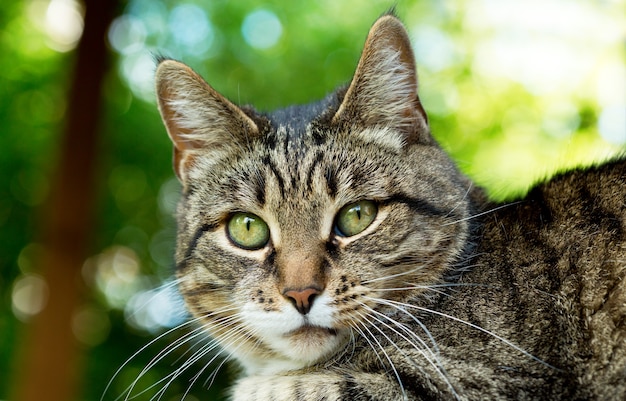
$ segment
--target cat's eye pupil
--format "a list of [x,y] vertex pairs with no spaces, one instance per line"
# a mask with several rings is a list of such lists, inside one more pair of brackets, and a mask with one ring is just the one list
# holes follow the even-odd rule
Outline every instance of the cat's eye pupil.
[[335,230],[337,234],[344,237],[348,237],[356,235],[364,231],[375,219],[377,214],[378,208],[375,202],[371,201],[359,201],[345,206],[340,210],[336,217]]
[[230,240],[238,247],[248,250],[254,250],[262,248],[269,242],[270,234],[267,224],[259,217],[250,213],[239,212],[232,215],[227,225],[227,233]]

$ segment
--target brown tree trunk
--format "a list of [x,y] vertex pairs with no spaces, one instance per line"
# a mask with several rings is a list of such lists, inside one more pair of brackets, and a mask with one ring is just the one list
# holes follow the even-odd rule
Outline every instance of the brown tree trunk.
[[52,192],[42,216],[40,239],[45,249],[44,255],[39,262],[40,273],[47,283],[49,291],[48,301],[45,308],[27,325],[21,346],[20,358],[16,363],[17,374],[11,399],[17,401],[64,401],[75,400],[79,396],[81,349],[73,334],[71,326],[72,315],[80,304],[82,296],[80,270],[88,252],[93,226],[92,222],[95,186],[93,182],[95,175],[101,103],[101,87],[106,70],[107,52],[105,41],[105,34],[116,10],[117,1],[107,0],[85,0],[84,32],[77,49],[75,66],[68,101],[68,113],[62,139],[56,172],[51,184]]

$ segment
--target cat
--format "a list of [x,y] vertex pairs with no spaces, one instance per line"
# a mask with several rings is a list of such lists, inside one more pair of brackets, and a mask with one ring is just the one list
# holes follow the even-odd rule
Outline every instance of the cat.
[[433,138],[420,100],[413,51],[403,25],[392,11],[379,18],[371,28],[351,83],[316,103],[263,113],[231,103],[182,62],[160,58],[155,76],[159,110],[174,147],[174,170],[183,187],[177,212],[178,226],[176,261],[180,290],[193,317],[220,347],[226,359],[236,361],[242,373],[228,394],[233,401],[328,400],[626,400],[626,157],[618,157],[598,165],[564,172],[531,188],[525,196],[503,204],[490,201],[483,190],[462,174]]

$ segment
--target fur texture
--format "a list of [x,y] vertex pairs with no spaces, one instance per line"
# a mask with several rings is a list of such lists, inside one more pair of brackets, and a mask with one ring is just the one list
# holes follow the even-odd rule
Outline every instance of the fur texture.
[[[626,160],[618,159],[595,167],[567,172],[533,188],[526,197],[507,204],[493,204],[459,171],[430,135],[426,115],[419,101],[413,54],[405,29],[393,15],[385,15],[373,25],[351,84],[317,103],[264,114],[230,103],[181,62],[161,60],[156,75],[159,108],[175,149],[174,168],[184,187],[178,211],[179,232],[176,258],[180,289],[192,314],[222,349],[222,355],[242,366],[242,376],[233,386],[231,396],[234,401],[323,400],[474,400],[481,399],[624,400],[626,390]],[[229,225],[236,213],[246,213],[266,223],[269,237],[262,247],[246,248],[234,241]],[[363,201],[373,202],[378,208],[372,222],[354,235],[346,235],[336,227],[344,209]]]

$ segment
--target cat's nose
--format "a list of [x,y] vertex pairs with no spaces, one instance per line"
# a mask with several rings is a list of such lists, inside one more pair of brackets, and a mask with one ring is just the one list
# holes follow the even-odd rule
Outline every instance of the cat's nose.
[[320,289],[313,287],[309,287],[302,290],[285,290],[282,295],[289,300],[300,313],[304,315],[308,314],[312,306],[315,297],[321,293]]

